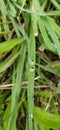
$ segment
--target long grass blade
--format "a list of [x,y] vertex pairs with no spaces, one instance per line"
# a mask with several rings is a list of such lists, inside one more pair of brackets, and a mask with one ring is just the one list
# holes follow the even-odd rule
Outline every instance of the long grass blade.
[[46,30],[45,26],[42,19],[40,17],[38,21],[39,28],[41,32],[42,37],[43,37],[44,42],[48,50],[53,51],[51,52],[57,53],[55,46],[53,44],[49,38],[49,37]]
[[60,58],[60,42],[57,35],[56,34],[51,25],[48,21],[48,18],[43,18],[43,21],[47,29],[47,30],[53,41],[54,44],[55,42],[55,47],[58,53],[58,54]]
[[24,38],[20,37],[21,38],[16,38],[11,40],[0,43],[0,54],[11,50],[13,47],[20,43],[24,41]]
[[34,93],[34,82],[35,68],[35,41],[33,27],[31,22],[30,33],[30,41],[28,47],[28,65],[29,63],[28,68],[28,129],[31,130],[32,130],[32,125],[33,111],[33,107],[34,103],[33,99]]
[[[11,109],[11,113],[13,113],[14,112],[14,114],[12,115],[8,123],[7,130],[14,130],[12,129],[16,130],[16,124],[17,112],[18,110],[15,111],[15,113],[14,111],[15,109],[18,104],[19,95],[21,90],[21,86],[20,88],[21,84],[22,77],[24,64],[25,56],[26,49],[26,45],[25,41],[22,45],[21,49],[21,53],[18,65],[17,75],[16,80],[16,84],[14,88],[13,87],[14,90],[12,92],[12,100]],[[14,119],[14,123],[13,121]]]

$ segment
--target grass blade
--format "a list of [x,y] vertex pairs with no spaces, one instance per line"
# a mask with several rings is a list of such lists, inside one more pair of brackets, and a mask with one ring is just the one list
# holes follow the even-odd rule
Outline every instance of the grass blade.
[[21,37],[19,38],[15,38],[11,40],[3,42],[0,44],[0,54],[11,50],[11,49],[19,43],[23,42],[24,40],[25,39]]
[[17,57],[19,56],[20,52],[16,52],[16,55],[15,53],[8,56],[8,59],[7,57],[5,61],[4,59],[4,61],[0,63],[0,73],[1,73],[11,66],[14,62]]
[[[12,129],[16,130],[15,126],[16,128],[16,124],[17,112],[19,110],[17,110],[14,112],[15,109],[18,104],[18,101],[21,88],[20,87],[22,78],[23,70],[24,63],[25,57],[26,48],[26,44],[25,41],[22,45],[21,49],[21,53],[18,66],[17,75],[16,82],[16,86],[15,86],[13,91],[12,92],[12,99],[11,112],[11,113],[15,112],[14,113],[11,117],[8,123],[7,130],[14,130]],[[13,121],[14,119],[14,123]]]
[[55,47],[58,53],[58,54],[60,58],[60,42],[57,35],[56,34],[48,20],[48,18],[43,18],[43,21],[49,34],[53,41],[54,44],[55,42]]
[[53,129],[60,128],[60,115],[58,114],[51,114],[38,107],[34,107],[34,118],[37,123],[42,126],[46,128],[52,128]]
[[34,101],[33,103],[34,89],[34,81],[35,67],[35,41],[33,27],[31,23],[30,32],[30,43],[28,45],[28,64],[29,62],[28,71],[28,117],[29,121],[28,119],[29,130],[32,130],[32,121],[33,113],[33,109]]
[[53,19],[49,17],[48,16],[48,20],[51,25],[53,29],[60,38],[60,28],[58,24],[53,20],[55,19]]
[[56,60],[58,61],[56,61],[49,63],[45,66],[40,65],[42,66],[40,67],[47,71],[52,73],[58,76],[60,76],[60,61]]
[[51,0],[51,1],[55,6],[58,10],[60,10],[60,6],[56,0]]
[[51,52],[57,53],[56,49],[49,38],[49,36],[48,35],[44,24],[42,18],[39,18],[38,22],[39,28],[41,32],[41,34],[43,38],[45,44],[48,50],[53,51]]

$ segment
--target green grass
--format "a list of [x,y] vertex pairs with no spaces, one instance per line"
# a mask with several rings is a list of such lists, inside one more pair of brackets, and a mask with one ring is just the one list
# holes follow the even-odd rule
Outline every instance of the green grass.
[[49,129],[55,130],[59,130],[60,126],[60,105],[59,107],[60,101],[60,1],[58,0],[50,0],[52,1],[44,0],[30,0],[32,1],[26,0],[0,0],[0,130],[34,130],[51,130]]

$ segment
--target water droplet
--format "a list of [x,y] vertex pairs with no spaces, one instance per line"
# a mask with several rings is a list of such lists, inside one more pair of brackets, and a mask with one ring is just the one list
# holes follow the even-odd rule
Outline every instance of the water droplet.
[[34,35],[36,38],[38,35],[38,30],[39,29],[35,30]]
[[55,43],[55,48],[57,48],[56,44]]
[[30,68],[30,72],[34,72],[34,68]]
[[34,65],[34,64],[33,60],[29,59],[29,61],[30,65]]
[[32,98],[34,101],[34,96]]
[[28,97],[30,95],[28,91]]
[[32,95],[30,94],[32,93],[28,92],[28,96]]
[[29,117],[30,118],[31,118],[32,120],[33,116],[30,112]]

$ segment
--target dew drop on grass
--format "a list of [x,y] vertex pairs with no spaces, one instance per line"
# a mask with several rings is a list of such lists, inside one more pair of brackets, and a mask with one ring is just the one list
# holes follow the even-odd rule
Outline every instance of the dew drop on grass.
[[32,120],[33,116],[30,112],[29,117],[30,120],[31,118]]
[[55,48],[57,48],[56,44],[55,43]]
[[30,95],[28,91],[28,97]]
[[31,96],[31,94],[32,93],[28,92],[28,96]]
[[34,100],[34,96],[33,95],[32,100]]
[[30,59],[29,60],[30,68],[30,72],[34,72],[34,61]]
[[29,61],[30,65],[34,65],[34,64],[33,60],[29,59]]

